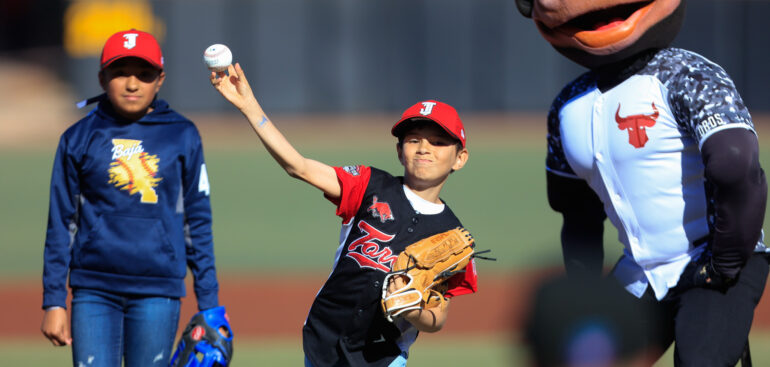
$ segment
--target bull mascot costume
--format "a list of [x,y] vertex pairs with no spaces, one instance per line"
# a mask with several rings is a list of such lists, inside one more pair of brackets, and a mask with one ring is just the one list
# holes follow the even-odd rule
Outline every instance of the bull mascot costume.
[[543,38],[564,56],[589,70],[563,88],[548,112],[547,188],[549,205],[563,217],[561,236],[564,261],[568,277],[599,280],[603,270],[603,223],[607,217],[616,228],[625,251],[609,274],[639,305],[649,306],[643,314],[628,313],[626,317],[644,319],[644,341],[649,361],[656,361],[675,341],[674,360],[676,366],[733,366],[740,360],[749,365],[748,338],[755,308],[763,292],[768,274],[768,262],[762,232],[767,192],[766,178],[760,166],[757,135],[748,110],[730,77],[720,66],[694,52],[669,46],[681,27],[685,12],[685,0],[517,0],[517,7],[524,16],[532,19]]

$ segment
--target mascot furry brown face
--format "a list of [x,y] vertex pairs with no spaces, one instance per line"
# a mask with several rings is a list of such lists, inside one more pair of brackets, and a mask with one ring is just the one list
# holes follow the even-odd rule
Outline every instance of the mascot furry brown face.
[[517,6],[522,14],[533,19],[542,36],[561,53],[577,63],[589,68],[594,68],[622,60],[647,49],[668,47],[677,34],[683,21],[685,2],[678,0],[666,0],[644,1],[620,0],[578,1],[570,0],[547,0],[537,1],[517,0]]
[[[768,273],[768,249],[762,241],[762,228],[767,198],[767,183],[759,161],[759,146],[751,116],[731,78],[720,66],[692,51],[668,47],[682,26],[685,10],[685,0],[594,0],[516,0],[519,12],[533,20],[541,35],[562,55],[590,70],[564,86],[548,112],[547,192],[550,206],[563,216],[561,235],[564,263],[569,276],[594,280],[604,271],[603,235],[605,218],[616,227],[625,251],[610,275],[642,304],[650,304],[653,311],[626,315],[630,318],[646,318],[653,330],[639,330],[647,341],[640,349],[618,340],[615,351],[641,350],[653,361],[676,340],[675,361],[676,366],[734,365],[743,355],[743,366],[748,365],[748,336],[755,306],[763,292]],[[588,361],[571,361],[563,358],[558,363],[570,365]]]

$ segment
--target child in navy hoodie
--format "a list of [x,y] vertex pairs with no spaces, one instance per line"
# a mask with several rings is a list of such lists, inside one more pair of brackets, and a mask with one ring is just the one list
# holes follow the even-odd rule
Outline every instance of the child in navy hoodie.
[[[123,359],[126,366],[168,366],[178,324],[181,297],[185,295],[185,277],[188,265],[192,273],[198,308],[204,310],[218,306],[218,286],[213,248],[209,186],[200,135],[194,124],[156,97],[165,79],[161,49],[153,35],[134,29],[113,34],[106,42],[102,51],[99,83],[106,93],[97,98],[98,106],[62,134],[52,171],[49,214],[44,255],[42,332],[55,346],[72,345],[73,365],[120,366]],[[66,309],[67,278],[72,291],[71,332]]]

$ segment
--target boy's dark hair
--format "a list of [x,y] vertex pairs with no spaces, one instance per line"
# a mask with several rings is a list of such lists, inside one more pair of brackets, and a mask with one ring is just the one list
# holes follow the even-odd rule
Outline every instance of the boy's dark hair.
[[107,71],[114,68],[123,66],[131,62],[136,62],[140,64],[144,67],[150,68],[154,70],[153,77],[159,75],[163,73],[163,69],[158,69],[156,66],[142,58],[130,56],[128,57],[124,57],[116,60],[105,67],[99,70],[99,76],[106,76]]

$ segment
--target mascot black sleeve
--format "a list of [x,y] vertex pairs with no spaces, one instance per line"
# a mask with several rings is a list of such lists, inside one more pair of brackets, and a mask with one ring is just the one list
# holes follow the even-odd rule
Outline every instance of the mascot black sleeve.
[[765,175],[759,164],[758,140],[755,134],[749,130],[736,128],[721,131],[708,138],[703,145],[701,150],[705,167],[705,176],[712,191],[714,203],[714,229],[711,241],[712,259],[715,269],[725,276],[735,278],[754,250],[763,223],[767,197],[767,187]]
[[547,171],[547,193],[550,206],[556,211],[561,213],[563,217],[563,223],[561,233],[562,250],[564,262],[567,273],[570,277],[587,275],[592,276],[601,276],[604,256],[603,249],[603,223],[606,217],[601,201],[591,188],[582,180],[564,177]]

